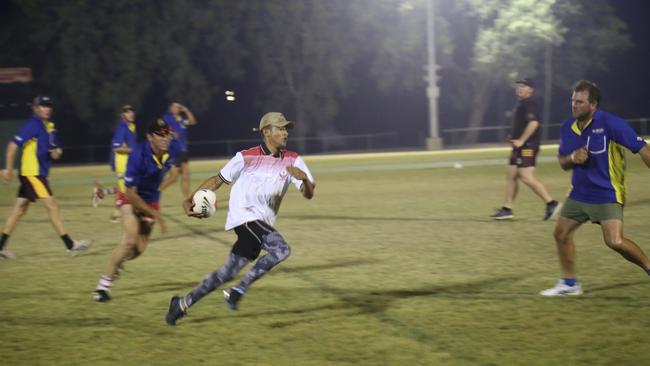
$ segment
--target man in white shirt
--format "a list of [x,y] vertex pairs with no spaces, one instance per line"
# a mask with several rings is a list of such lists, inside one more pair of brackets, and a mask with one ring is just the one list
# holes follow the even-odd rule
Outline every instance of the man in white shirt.
[[[263,248],[267,253],[259,258],[238,285],[223,293],[229,309],[236,310],[238,302],[252,284],[275,266],[290,256],[291,248],[285,240],[273,227],[282,199],[290,184],[294,184],[302,193],[305,198],[310,199],[314,196],[315,181],[306,164],[297,153],[285,150],[288,138],[288,130],[294,125],[278,112],[268,112],[262,118],[258,127],[264,141],[260,145],[237,153],[216,176],[206,179],[195,191],[206,189],[216,190],[224,183],[233,185],[230,193],[229,208],[225,230],[235,229],[237,240],[223,266],[203,279],[201,283],[185,296],[175,296],[171,298],[169,310],[165,319],[167,324],[175,325],[177,320],[185,315],[190,307],[222,284],[234,278],[246,264],[255,260]],[[193,194],[182,203],[187,216],[202,218],[206,215],[191,212]]]

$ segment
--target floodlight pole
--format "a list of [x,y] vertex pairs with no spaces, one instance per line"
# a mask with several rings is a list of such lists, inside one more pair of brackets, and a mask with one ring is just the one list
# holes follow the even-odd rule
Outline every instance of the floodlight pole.
[[443,140],[439,137],[438,130],[438,105],[439,89],[437,85],[437,70],[435,50],[435,26],[434,19],[435,15],[434,8],[434,0],[427,0],[427,34],[428,56],[428,73],[427,78],[428,82],[427,91],[427,96],[429,100],[429,135],[426,140],[426,148],[429,150],[439,150],[443,148]]

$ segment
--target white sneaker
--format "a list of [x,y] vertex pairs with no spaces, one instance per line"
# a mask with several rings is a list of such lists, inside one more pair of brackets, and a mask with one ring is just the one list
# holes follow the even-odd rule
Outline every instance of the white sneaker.
[[569,286],[565,284],[563,280],[559,280],[554,287],[540,291],[540,295],[545,296],[572,296],[584,294],[580,283],[577,283],[573,286]]
[[4,250],[0,250],[0,259],[7,259],[11,260],[16,259],[16,257],[14,253],[6,249],[2,249]]
[[92,241],[88,240],[74,240],[73,242],[73,246],[70,250],[69,248],[68,251],[69,255],[73,257],[86,250],[90,247]]

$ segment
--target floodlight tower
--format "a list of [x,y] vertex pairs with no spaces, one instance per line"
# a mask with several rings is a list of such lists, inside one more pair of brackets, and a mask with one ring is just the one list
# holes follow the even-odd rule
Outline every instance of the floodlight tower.
[[437,85],[437,71],[438,65],[436,64],[435,45],[434,0],[427,0],[427,34],[428,56],[428,73],[427,78],[428,82],[427,91],[427,96],[429,100],[429,135],[426,140],[426,148],[429,150],[439,150],[443,148],[443,140],[439,137],[438,130],[438,105],[439,89]]

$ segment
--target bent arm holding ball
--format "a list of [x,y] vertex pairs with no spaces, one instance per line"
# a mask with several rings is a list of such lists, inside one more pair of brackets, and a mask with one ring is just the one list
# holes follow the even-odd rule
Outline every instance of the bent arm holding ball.
[[223,179],[219,176],[212,176],[200,184],[192,193],[189,197],[185,198],[182,204],[184,210],[187,215],[193,217],[199,218],[203,218],[208,217],[204,214],[200,213],[196,213],[192,211],[192,207],[194,206],[193,197],[198,190],[205,189],[215,191],[224,183]]

